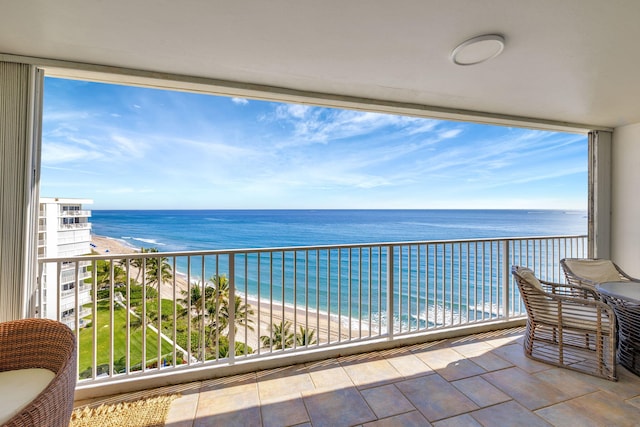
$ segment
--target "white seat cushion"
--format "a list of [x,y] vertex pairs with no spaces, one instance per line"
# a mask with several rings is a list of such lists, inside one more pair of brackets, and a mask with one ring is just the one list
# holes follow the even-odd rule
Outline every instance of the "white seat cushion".
[[628,279],[622,277],[614,265],[611,260],[593,260],[569,259],[565,261],[570,270],[577,276],[580,278],[590,280],[597,283],[625,281]]
[[0,372],[0,404],[0,426],[17,414],[39,395],[53,379],[55,375],[51,370],[38,368],[25,369]]

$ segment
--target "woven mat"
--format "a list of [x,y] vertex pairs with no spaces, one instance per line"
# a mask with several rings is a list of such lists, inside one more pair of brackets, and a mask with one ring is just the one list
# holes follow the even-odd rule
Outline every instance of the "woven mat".
[[179,395],[174,394],[170,395],[157,396],[133,401],[106,405],[105,404],[92,408],[90,407],[78,408],[73,411],[70,424],[70,427],[158,427],[164,426],[166,417],[171,403]]

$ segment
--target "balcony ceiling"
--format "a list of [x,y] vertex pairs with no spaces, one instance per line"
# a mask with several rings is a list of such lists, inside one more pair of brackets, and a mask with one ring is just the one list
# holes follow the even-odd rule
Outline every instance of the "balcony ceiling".
[[[634,0],[539,0],[533,1],[515,0],[381,0],[265,1],[177,0],[133,1],[37,0],[5,1],[0,2],[0,53],[104,65],[270,86],[280,88],[516,116],[608,127],[640,122],[640,1]],[[487,63],[467,67],[455,66],[448,57],[455,46],[472,36],[500,32],[507,40],[503,54]]]

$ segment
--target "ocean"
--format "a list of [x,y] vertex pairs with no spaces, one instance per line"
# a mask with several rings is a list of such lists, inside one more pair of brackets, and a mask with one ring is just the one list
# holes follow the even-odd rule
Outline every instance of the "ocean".
[[[582,211],[540,210],[162,210],[95,210],[91,220],[94,234],[117,239],[135,248],[156,248],[162,252],[201,251],[220,249],[237,249],[427,241],[444,240],[582,235],[587,235],[587,213]],[[239,292],[263,300],[266,296],[289,305],[300,304],[339,317],[348,312],[357,318],[360,325],[365,317],[369,326],[386,324],[384,275],[375,272],[386,270],[385,248],[352,253],[334,250],[308,254],[308,260],[298,259],[294,252],[275,252],[271,258],[250,255],[236,259],[236,280]],[[420,328],[429,325],[452,323],[455,315],[459,319],[484,319],[501,313],[499,283],[503,269],[497,257],[500,248],[495,243],[487,246],[436,248],[417,262],[406,245],[401,251],[405,264],[395,265],[400,282],[394,291],[400,304],[395,314],[401,325]],[[227,258],[217,257],[206,262],[206,271],[224,274],[229,270]],[[188,269],[185,257],[177,259],[177,271],[182,274]],[[199,281],[201,268],[192,264],[192,277]],[[482,267],[463,267],[482,259]],[[557,255],[564,249],[557,244],[552,250]],[[521,251],[534,254],[535,248],[524,247]],[[362,266],[363,276],[355,270],[353,266]],[[299,278],[303,271],[309,272],[305,278]],[[420,281],[428,282],[428,286],[420,286]]]
[[93,210],[91,219],[93,234],[119,239],[133,247],[155,247],[162,251],[177,251],[319,245],[334,244],[369,243],[505,237],[567,235],[581,235],[587,233],[587,213],[583,211],[543,210]]

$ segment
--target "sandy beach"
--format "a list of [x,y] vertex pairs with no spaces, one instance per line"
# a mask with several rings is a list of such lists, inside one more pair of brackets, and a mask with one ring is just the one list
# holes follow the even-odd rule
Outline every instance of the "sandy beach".
[[[304,309],[296,310],[292,307],[275,302],[271,305],[263,300],[260,304],[257,299],[242,295],[243,301],[254,309],[253,322],[254,331],[247,330],[247,344],[255,350],[260,346],[259,337],[263,335],[270,335],[270,324],[282,322],[284,312],[284,320],[290,321],[297,331],[301,325],[316,331],[316,339],[321,343],[338,340],[339,329],[344,340],[348,335],[348,328],[343,325],[341,329],[338,321],[323,313],[309,312],[308,315]],[[96,253],[105,255],[132,254],[141,250],[135,249],[118,240],[102,236],[92,235],[92,241]],[[178,298],[182,298],[183,292],[187,292],[189,285],[184,275],[177,273],[169,283],[163,283],[160,290],[162,298],[173,300],[175,294]],[[235,341],[244,342],[245,328],[238,328]],[[131,267],[130,276],[134,278],[139,274],[136,267]],[[307,315],[309,320],[306,324]]]

